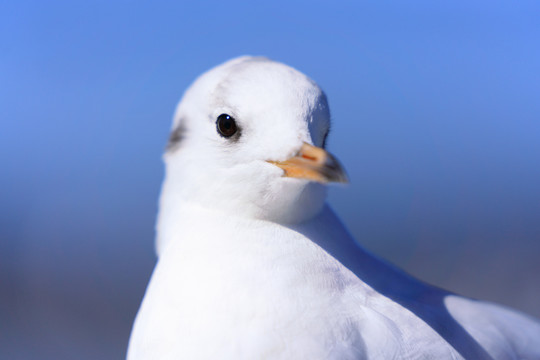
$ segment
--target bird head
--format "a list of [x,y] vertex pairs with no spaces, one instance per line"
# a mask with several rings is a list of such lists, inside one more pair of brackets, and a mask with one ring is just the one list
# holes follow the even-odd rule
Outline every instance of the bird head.
[[286,65],[260,57],[241,57],[227,62],[210,70],[199,77],[185,93],[176,110],[169,142],[164,156],[166,173],[161,200],[161,212],[190,203],[237,216],[243,216],[283,223],[296,223],[311,218],[321,210],[326,196],[325,184],[332,182],[346,182],[346,175],[337,160],[324,149],[330,126],[330,114],[325,94],[316,83],[300,72]]

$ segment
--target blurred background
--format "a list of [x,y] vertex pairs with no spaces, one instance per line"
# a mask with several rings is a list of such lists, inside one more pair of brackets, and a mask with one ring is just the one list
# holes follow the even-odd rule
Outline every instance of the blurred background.
[[230,58],[245,54],[262,55],[287,63],[315,79],[327,93],[334,121],[328,147],[348,169],[351,185],[331,188],[329,201],[362,245],[424,280],[468,296],[502,303],[540,317],[540,76],[540,1],[468,1],[436,2],[292,1],[284,2],[200,1],[196,2],[122,1],[73,2],[69,1],[1,1],[0,6],[0,355],[2,359],[123,359],[131,326],[156,259],[153,248],[154,224],[163,169],[161,158],[175,105],[188,85],[202,72]]

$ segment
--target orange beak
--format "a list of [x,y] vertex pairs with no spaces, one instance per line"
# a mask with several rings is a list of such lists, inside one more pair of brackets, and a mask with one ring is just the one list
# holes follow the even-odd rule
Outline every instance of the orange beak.
[[321,148],[305,143],[304,143],[297,155],[284,161],[268,161],[284,170],[284,176],[308,180],[323,183],[335,182],[340,183],[347,183],[348,179],[344,169],[335,157]]

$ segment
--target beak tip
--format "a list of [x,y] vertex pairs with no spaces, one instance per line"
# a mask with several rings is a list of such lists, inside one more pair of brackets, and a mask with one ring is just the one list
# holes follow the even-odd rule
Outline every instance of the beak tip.
[[349,179],[345,172],[337,172],[339,173],[335,173],[328,177],[328,181],[326,182],[331,183],[347,184],[349,183]]
[[337,159],[331,154],[327,153],[327,155],[324,166],[326,170],[325,173],[328,182],[332,182],[345,184],[349,183],[348,177],[343,167]]

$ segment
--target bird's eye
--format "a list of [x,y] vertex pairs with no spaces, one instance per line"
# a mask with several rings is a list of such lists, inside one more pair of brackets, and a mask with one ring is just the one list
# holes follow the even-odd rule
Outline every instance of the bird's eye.
[[217,129],[219,134],[222,136],[227,138],[232,136],[233,135],[237,132],[237,127],[235,119],[231,116],[227,114],[222,114],[218,116],[216,123]]

